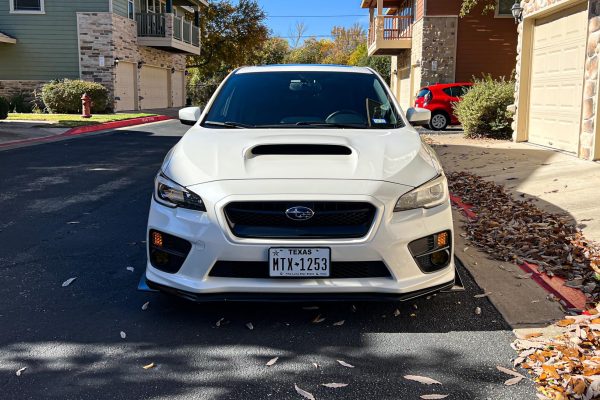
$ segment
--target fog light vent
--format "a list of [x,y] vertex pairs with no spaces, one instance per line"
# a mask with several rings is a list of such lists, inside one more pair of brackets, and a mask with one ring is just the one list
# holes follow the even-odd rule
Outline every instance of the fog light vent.
[[178,272],[191,249],[191,243],[183,239],[159,231],[151,230],[149,233],[149,251],[150,261],[153,267],[165,272],[172,273]]
[[442,269],[448,266],[450,262],[451,252],[451,231],[445,231],[416,240],[409,244],[409,249],[419,268],[425,273],[431,273]]

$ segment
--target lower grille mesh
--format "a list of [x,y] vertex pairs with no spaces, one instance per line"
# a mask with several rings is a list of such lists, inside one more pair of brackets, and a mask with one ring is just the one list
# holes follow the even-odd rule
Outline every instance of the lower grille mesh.
[[[369,261],[365,262],[331,262],[331,274],[329,278],[317,278],[320,279],[345,279],[368,278],[391,278],[391,274],[385,264],[380,261]],[[217,261],[208,275],[212,277],[235,278],[256,278],[260,279],[264,278],[277,279],[302,279],[300,278],[270,278],[269,273],[269,266],[268,262],[246,262],[224,261]]]

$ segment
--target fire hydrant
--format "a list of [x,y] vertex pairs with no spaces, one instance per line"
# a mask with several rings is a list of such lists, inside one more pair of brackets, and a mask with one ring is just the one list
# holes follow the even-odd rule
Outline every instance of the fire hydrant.
[[84,93],[81,98],[82,102],[82,118],[90,118],[92,117],[91,112],[92,100],[90,96],[86,93]]

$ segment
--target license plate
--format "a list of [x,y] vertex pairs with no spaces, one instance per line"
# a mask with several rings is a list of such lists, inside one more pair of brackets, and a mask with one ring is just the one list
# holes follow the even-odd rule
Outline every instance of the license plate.
[[271,248],[269,251],[269,265],[271,277],[330,277],[330,256],[331,250],[328,248]]

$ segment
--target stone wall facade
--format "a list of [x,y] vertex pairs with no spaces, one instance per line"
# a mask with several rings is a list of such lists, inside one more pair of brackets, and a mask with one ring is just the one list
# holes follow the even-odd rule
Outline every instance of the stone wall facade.
[[[79,45],[81,72],[81,79],[98,82],[106,86],[113,96],[116,84],[116,71],[115,60],[170,69],[184,70],[186,66],[186,55],[138,45],[137,40],[137,26],[135,21],[113,13],[78,13],[78,22],[80,37]],[[139,83],[137,89],[137,104],[140,104],[141,90]],[[137,83],[141,81],[141,69],[137,67]],[[100,66],[100,57],[104,57],[104,66]]]
[[[598,134],[598,117],[597,113],[598,105],[598,81],[599,69],[598,55],[600,51],[600,0],[588,0],[588,27],[585,63],[585,78],[582,102],[582,117],[579,141],[579,157],[590,160],[599,158],[598,149],[600,145],[600,138]],[[515,103],[515,116],[513,124],[513,140],[519,140],[519,101],[521,82],[521,65],[523,46],[524,22],[521,22],[518,27],[517,61],[516,70]],[[533,14],[558,6],[562,3],[569,5],[574,2],[568,0],[522,0],[521,5],[523,9],[523,19],[527,18]]]
[[[439,83],[450,83],[455,81],[456,59],[456,48],[458,21],[458,17],[454,16],[427,16],[423,18],[421,31],[419,37],[421,51],[420,62],[421,69],[420,86],[424,86]],[[414,50],[416,43],[413,43]]]
[[42,87],[47,81],[31,80],[0,80],[0,97],[5,97],[8,101],[12,97],[18,95],[22,95],[26,102],[31,102],[34,98],[34,92],[40,92]]

